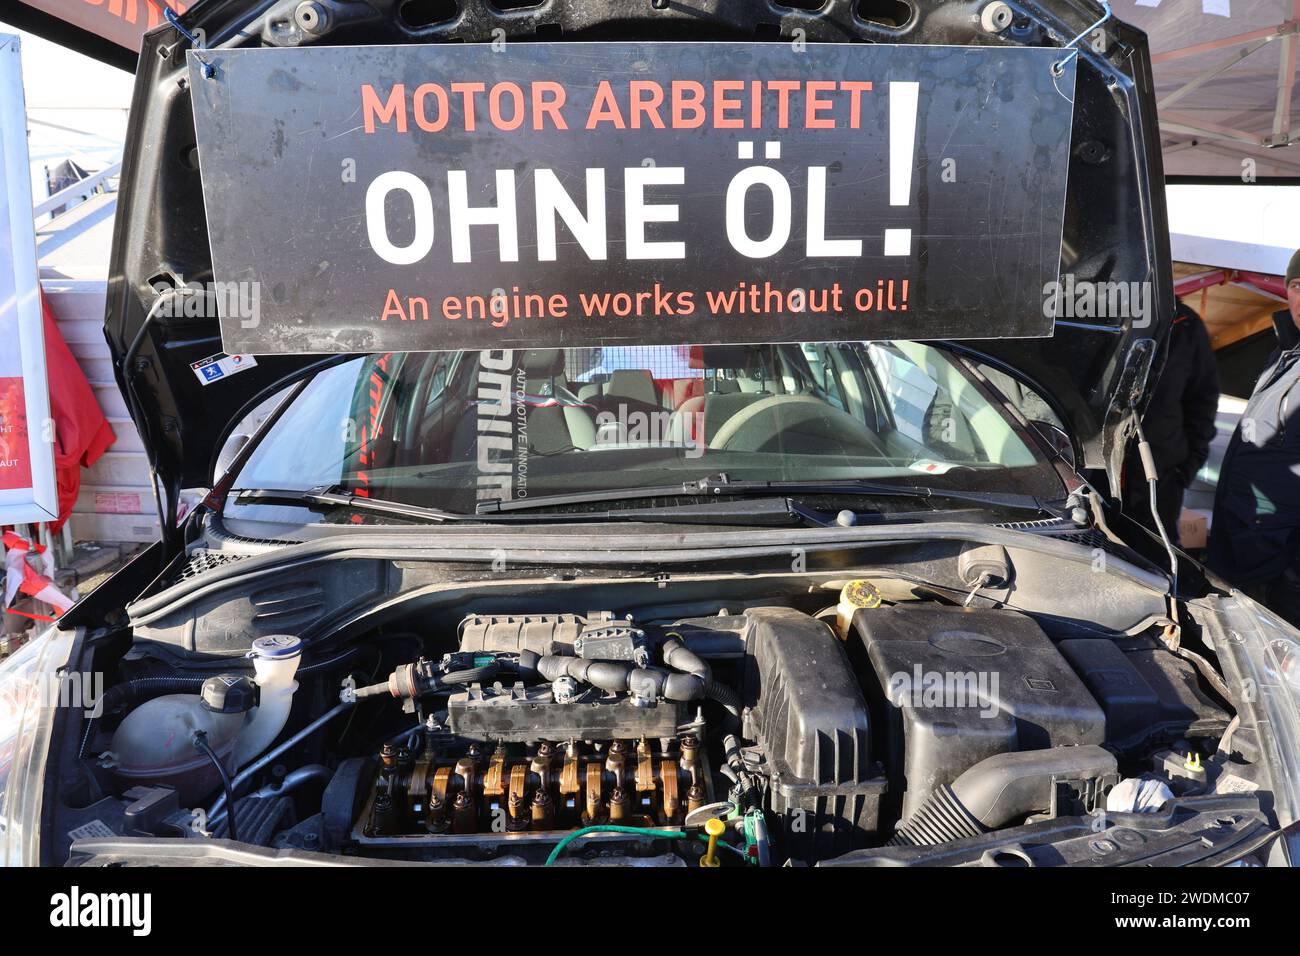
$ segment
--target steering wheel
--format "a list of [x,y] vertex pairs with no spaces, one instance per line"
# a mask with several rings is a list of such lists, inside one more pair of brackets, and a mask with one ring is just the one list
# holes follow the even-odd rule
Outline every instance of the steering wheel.
[[853,417],[820,399],[806,395],[774,395],[748,406],[727,420],[717,432],[709,447],[721,450],[756,452],[784,433],[802,438],[864,450],[873,455],[884,455],[885,451],[878,439]]

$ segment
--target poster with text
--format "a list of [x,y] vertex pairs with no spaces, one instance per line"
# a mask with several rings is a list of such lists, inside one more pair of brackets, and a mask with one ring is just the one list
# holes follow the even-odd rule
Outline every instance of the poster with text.
[[49,521],[57,517],[53,435],[49,423],[49,400],[37,266],[19,39],[0,33],[0,297],[0,525]]
[[1054,327],[1043,291],[1058,278],[1073,107],[1074,59],[1054,49],[867,44],[582,43],[210,50],[190,53],[195,122],[222,337],[228,353],[355,352],[629,344],[685,344],[1050,336]]

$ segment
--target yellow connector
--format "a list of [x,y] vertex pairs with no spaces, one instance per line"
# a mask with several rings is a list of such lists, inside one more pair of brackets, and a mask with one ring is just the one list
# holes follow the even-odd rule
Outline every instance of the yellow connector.
[[699,860],[699,866],[712,868],[720,866],[720,861],[717,856],[716,851],[718,838],[725,832],[726,826],[723,821],[715,817],[706,821],[704,829],[709,839],[706,855]]
[[1184,769],[1193,772],[1198,772],[1202,770],[1201,758],[1199,753],[1191,750],[1187,755],[1185,760]]

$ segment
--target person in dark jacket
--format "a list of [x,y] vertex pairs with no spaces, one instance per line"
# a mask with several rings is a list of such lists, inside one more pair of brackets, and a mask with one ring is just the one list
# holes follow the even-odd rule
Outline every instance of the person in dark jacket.
[[[1143,427],[1150,444],[1159,477],[1157,488],[1157,512],[1173,543],[1178,544],[1178,522],[1186,489],[1207,459],[1214,434],[1219,395],[1218,370],[1208,332],[1199,315],[1179,299],[1170,335],[1166,360],[1143,418]],[[1124,511],[1154,531],[1148,486],[1137,454],[1129,455],[1124,488]]]
[[1289,308],[1273,315],[1278,346],[1256,384],[1225,455],[1218,484],[1207,564],[1234,585],[1246,591],[1292,623],[1300,627],[1300,250],[1291,259],[1285,278]]

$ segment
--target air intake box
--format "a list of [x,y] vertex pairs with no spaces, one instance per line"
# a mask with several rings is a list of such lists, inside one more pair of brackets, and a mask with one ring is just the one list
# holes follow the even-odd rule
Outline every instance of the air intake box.
[[792,609],[771,607],[745,610],[746,674],[744,682],[748,724],[745,735],[759,742],[771,764],[770,808],[784,818],[784,847],[793,859],[808,860],[833,856],[860,846],[878,829],[879,808],[886,786],[882,768],[871,760],[869,719],[863,695],[840,642],[824,623]]
[[1037,623],[1019,612],[917,604],[860,610],[852,623],[876,680],[863,680],[873,712],[884,716],[877,743],[888,756],[889,779],[905,788],[901,807],[892,808],[907,820],[938,785],[951,784],[964,770],[995,754],[1070,745],[1103,743],[1106,719],[1100,706]]

